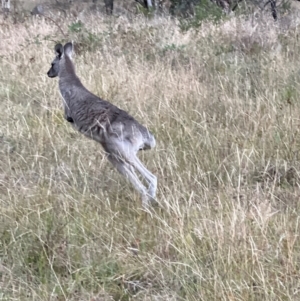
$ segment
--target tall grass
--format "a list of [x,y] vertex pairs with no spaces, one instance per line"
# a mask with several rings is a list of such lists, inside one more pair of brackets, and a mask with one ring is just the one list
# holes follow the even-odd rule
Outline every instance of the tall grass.
[[[299,115],[299,28],[284,29],[266,16],[262,19],[236,17],[217,25],[206,23],[197,31],[180,32],[177,22],[166,18],[128,20],[124,18],[112,19],[90,18],[83,21],[81,30],[74,30],[74,20],[65,20],[61,27],[66,36],[48,20],[38,19],[15,25],[4,23],[0,30],[0,256],[0,300],[7,300],[245,300],[296,300],[300,299],[299,184]],[[126,110],[151,129],[157,140],[157,149],[139,154],[143,161],[159,179],[157,200],[161,206],[144,213],[139,197],[132,188],[108,163],[100,145],[78,134],[63,120],[62,105],[56,80],[47,78],[46,73],[54,56],[53,49],[56,42],[69,40],[77,42],[75,62],[78,74],[88,89]]]

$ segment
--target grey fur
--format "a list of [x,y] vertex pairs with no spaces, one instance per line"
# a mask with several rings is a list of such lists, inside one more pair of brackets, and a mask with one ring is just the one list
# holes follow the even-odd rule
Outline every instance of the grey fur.
[[[63,46],[60,44],[55,45],[55,51],[56,55],[47,74],[50,77],[59,77],[59,89],[64,101],[64,109],[65,119],[73,125],[77,130],[86,136],[100,143],[106,152],[109,160],[117,170],[131,182],[137,191],[141,194],[143,205],[148,206],[150,201],[155,199],[157,184],[157,178],[149,171],[145,168],[137,156],[137,151],[154,148],[156,143],[154,137],[148,130],[125,111],[91,93],[85,88],[76,74],[72,59],[73,47],[73,43],[68,43]],[[144,186],[134,171],[138,171],[149,184],[148,189]]]

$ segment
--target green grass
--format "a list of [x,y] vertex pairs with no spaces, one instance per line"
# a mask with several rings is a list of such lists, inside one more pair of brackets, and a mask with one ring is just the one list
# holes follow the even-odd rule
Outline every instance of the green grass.
[[[66,38],[47,20],[30,20],[18,25],[7,24],[6,30],[1,33],[0,62],[0,300],[196,300],[299,300],[300,245],[299,238],[299,145],[299,87],[298,28],[283,30],[266,17],[256,20],[257,28],[245,17],[232,18],[218,25],[207,23],[196,31],[181,32],[176,21],[165,18],[142,19],[90,19],[82,21],[83,32],[69,32]],[[88,89],[128,111],[156,135],[157,148],[140,154],[142,162],[159,178],[157,200],[161,205],[145,213],[138,194],[109,164],[100,145],[75,132],[64,120],[57,82],[45,76],[53,57],[54,41],[63,41],[73,38],[80,47],[74,59],[78,74]],[[75,20],[68,19],[60,25],[66,33]],[[91,48],[86,36],[93,36]]]

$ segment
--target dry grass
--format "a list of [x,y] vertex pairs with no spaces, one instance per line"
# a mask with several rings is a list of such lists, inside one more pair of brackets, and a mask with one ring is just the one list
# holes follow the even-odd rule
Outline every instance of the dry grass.
[[[45,20],[29,20],[22,24],[1,26],[0,31],[0,96],[0,300],[196,300],[300,300],[299,183],[300,111],[299,100],[299,28],[283,30],[271,20],[260,21],[235,18],[217,26],[207,24],[197,32],[181,33],[174,21],[168,19],[136,20],[91,18],[84,21],[84,32],[69,32],[66,39],[54,25]],[[126,110],[150,128],[157,138],[157,149],[140,154],[146,166],[158,176],[159,184],[157,199],[161,206],[150,213],[143,212],[139,197],[107,162],[100,146],[75,132],[63,119],[61,102],[56,81],[45,76],[52,61],[54,42],[73,38],[80,46],[75,60],[78,74],[90,90]],[[73,20],[66,20],[62,27],[66,33]]]

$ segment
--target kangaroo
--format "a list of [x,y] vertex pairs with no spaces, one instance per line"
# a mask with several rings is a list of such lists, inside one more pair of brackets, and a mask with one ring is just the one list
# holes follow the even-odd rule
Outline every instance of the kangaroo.
[[[63,45],[58,43],[55,47],[55,57],[47,74],[51,78],[59,77],[59,89],[63,99],[64,111],[64,117],[74,128],[87,137],[96,141],[101,144],[107,155],[108,159],[117,170],[130,181],[136,190],[141,194],[143,207],[148,207],[155,198],[157,186],[157,180],[156,176],[146,169],[137,156],[138,151],[150,149],[154,148],[156,144],[155,138],[148,130],[125,111],[106,101],[88,91],[77,77],[72,59],[73,49],[73,44],[70,42]],[[139,172],[149,185],[147,189],[142,183],[135,172]]]

